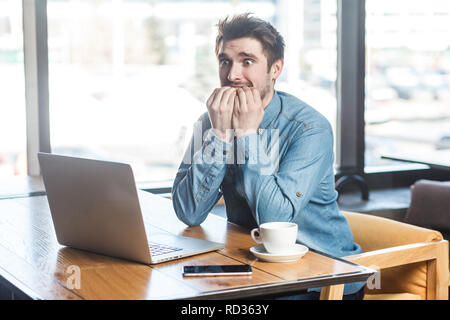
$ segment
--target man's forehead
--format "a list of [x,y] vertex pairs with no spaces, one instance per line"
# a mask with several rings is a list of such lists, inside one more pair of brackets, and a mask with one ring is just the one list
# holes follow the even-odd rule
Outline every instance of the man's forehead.
[[218,56],[227,56],[231,55],[248,56],[260,57],[265,55],[262,44],[259,40],[248,37],[244,37],[246,38],[241,38],[223,41],[220,44],[218,52]]

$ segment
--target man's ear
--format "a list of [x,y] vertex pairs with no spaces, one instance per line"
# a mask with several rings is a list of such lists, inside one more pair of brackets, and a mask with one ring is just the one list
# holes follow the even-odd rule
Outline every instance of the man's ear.
[[280,75],[282,71],[284,64],[284,59],[279,59],[274,62],[271,67],[271,76],[273,81],[275,81]]

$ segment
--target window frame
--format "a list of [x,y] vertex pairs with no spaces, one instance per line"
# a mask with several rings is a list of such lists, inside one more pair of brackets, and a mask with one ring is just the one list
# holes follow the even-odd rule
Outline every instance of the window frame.
[[40,168],[37,156],[37,152],[51,152],[50,137],[49,106],[48,54],[47,35],[47,0],[23,0],[23,30],[24,52],[25,87],[27,154],[27,167],[28,175],[32,176],[36,176],[40,175]]

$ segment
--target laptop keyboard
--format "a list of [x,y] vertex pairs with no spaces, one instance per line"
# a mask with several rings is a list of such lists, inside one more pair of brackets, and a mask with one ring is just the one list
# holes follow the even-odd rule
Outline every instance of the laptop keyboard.
[[173,252],[182,250],[182,248],[178,248],[165,245],[161,244],[153,243],[149,243],[150,250],[151,256],[155,256],[159,255]]

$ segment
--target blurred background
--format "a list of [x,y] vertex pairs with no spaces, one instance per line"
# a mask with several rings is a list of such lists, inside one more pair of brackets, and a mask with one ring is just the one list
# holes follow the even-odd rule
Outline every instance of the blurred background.
[[[337,114],[336,84],[337,74],[337,0],[231,0],[227,1],[153,0],[47,0],[50,136],[52,152],[87,157],[120,161],[132,164],[137,181],[163,181],[173,179],[192,132],[192,125],[206,109],[205,102],[213,89],[219,86],[217,61],[214,52],[217,21],[229,14],[251,12],[261,18],[271,21],[286,40],[285,68],[276,88],[299,97],[325,115],[335,130]],[[450,149],[450,0],[366,0],[365,166],[376,170],[392,163],[380,156],[385,153],[411,151],[422,153],[438,149]],[[27,159],[22,0],[0,0],[0,178],[27,174]]]

